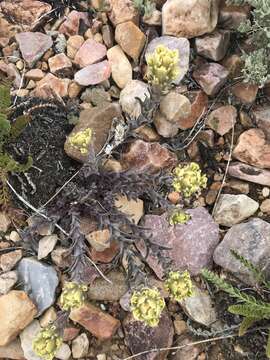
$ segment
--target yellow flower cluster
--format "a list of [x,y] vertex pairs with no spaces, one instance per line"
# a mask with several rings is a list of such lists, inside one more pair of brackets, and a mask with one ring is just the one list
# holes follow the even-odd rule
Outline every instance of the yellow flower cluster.
[[169,220],[169,224],[173,226],[174,225],[181,224],[186,224],[189,219],[190,221],[191,215],[186,212],[179,210],[178,211],[174,211],[172,215],[170,216]]
[[73,310],[71,309],[77,308],[83,305],[86,299],[86,293],[88,289],[86,285],[73,282],[66,282],[64,285],[60,298],[60,306],[63,310],[68,311]]
[[162,90],[166,90],[173,81],[176,80],[179,74],[179,54],[178,50],[171,50],[163,45],[159,45],[152,54],[148,55],[146,61],[148,66],[147,69],[147,78],[149,82],[153,85],[159,86]]
[[193,162],[189,164],[182,166],[178,166],[174,169],[173,176],[174,174],[173,182],[173,186],[174,190],[182,194],[186,198],[190,198],[193,194],[200,193],[201,189],[206,187],[207,183],[207,179],[206,175],[202,174],[200,168],[198,164]]
[[54,325],[50,325],[40,331],[33,341],[32,347],[34,352],[36,353],[36,355],[45,360],[52,360],[60,347],[61,347],[62,343],[62,339],[59,335],[56,330],[56,328]]
[[92,137],[92,130],[91,128],[87,128],[84,130],[82,130],[75,134],[71,136],[70,135],[69,141],[71,145],[81,152],[81,154],[85,155],[88,152],[90,143],[91,143]]
[[143,322],[150,327],[154,327],[158,325],[162,312],[165,306],[165,300],[161,297],[160,292],[156,289],[144,288],[140,291],[135,291],[131,298],[131,308],[133,315],[135,319]]
[[187,297],[188,297],[192,296],[193,292],[193,287],[191,278],[189,273],[187,270],[181,273],[177,271],[171,271],[168,276],[167,280],[165,282],[165,287],[166,289],[169,293],[171,297],[172,298],[176,301],[180,301]]

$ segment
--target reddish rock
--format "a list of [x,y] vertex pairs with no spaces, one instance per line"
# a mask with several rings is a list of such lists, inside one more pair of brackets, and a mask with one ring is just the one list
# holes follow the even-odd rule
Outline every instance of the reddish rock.
[[269,141],[270,139],[270,107],[267,105],[263,106],[259,106],[253,109],[253,113],[257,126],[262,129],[265,133]]
[[106,80],[110,77],[111,73],[111,68],[109,62],[106,60],[95,64],[89,65],[77,72],[75,74],[74,78],[76,82],[80,85],[84,86],[95,85],[101,83],[101,82]]
[[206,94],[202,91],[201,90],[197,91],[192,91],[187,95],[190,99],[191,103],[191,111],[189,116],[184,118],[180,119],[177,125],[180,129],[185,130],[193,127],[198,120],[199,119],[205,114],[208,108],[208,98]]
[[235,6],[226,4],[226,0],[222,0],[222,3],[220,8],[219,19],[219,25],[224,29],[230,29],[237,30],[240,24],[250,18],[250,6],[248,5]]
[[49,72],[43,79],[38,82],[37,81],[37,86],[35,90],[35,94],[45,86],[51,89],[51,94],[55,93],[59,95],[60,97],[64,97],[68,95],[68,88],[71,81],[70,79],[62,79],[58,78]]
[[194,78],[202,88],[207,95],[213,96],[217,94],[218,92],[226,82],[229,75],[229,71],[218,63],[206,63],[199,66],[193,73]]
[[[144,227],[152,230],[147,233],[152,235],[151,242],[155,244],[172,249],[162,251],[162,257],[168,257],[172,260],[174,268],[181,270],[189,270],[194,276],[199,274],[203,268],[212,266],[212,255],[219,241],[219,230],[218,226],[214,221],[205,208],[200,207],[186,211],[191,215],[191,219],[185,224],[173,226],[169,225],[167,212],[161,216],[155,215],[145,215]],[[148,255],[143,240],[138,245],[142,256],[146,256],[145,260],[155,273],[161,279],[165,274],[166,270],[163,265],[154,252],[150,248]]]
[[246,104],[251,104],[255,101],[258,91],[259,87],[257,85],[242,83],[238,83],[234,85],[231,88],[232,93],[243,103]]
[[82,45],[79,49],[75,56],[74,62],[82,68],[83,68],[89,65],[99,62],[105,58],[106,56],[107,49],[104,45],[97,42],[92,39],[87,39]]
[[232,129],[236,122],[237,118],[237,111],[235,107],[230,105],[224,105],[226,106],[222,106],[215,110],[211,112],[206,121],[207,126],[214,130],[217,133],[222,136],[229,132]]
[[72,71],[72,63],[70,59],[63,53],[61,53],[49,58],[48,62],[51,73],[55,74],[56,75],[64,77],[70,75]]
[[139,22],[139,14],[138,10],[134,7],[134,2],[131,0],[110,0],[111,10],[109,14],[109,17],[114,26],[127,21],[131,21],[138,25]]
[[63,341],[66,342],[71,341],[79,335],[80,329],[73,327],[65,327],[63,335]]
[[266,186],[270,186],[270,171],[268,170],[258,168],[239,162],[235,162],[230,165],[229,168],[228,174],[233,177],[235,177],[239,179],[247,181]]
[[117,43],[121,46],[122,50],[134,60],[138,59],[144,46],[146,39],[146,37],[139,27],[136,26],[133,22],[129,21],[128,22],[122,23],[118,25],[117,26],[115,32],[115,39]]
[[8,271],[14,268],[15,266],[19,261],[22,257],[22,250],[17,250],[1,255],[0,260],[0,265],[2,270],[4,271]]
[[[166,309],[162,313],[158,326],[154,327],[145,326],[143,322],[137,321],[132,317],[132,314],[127,315],[123,323],[124,330],[125,334],[125,339],[126,343],[132,354],[136,354],[141,352],[158,348],[166,348],[172,346],[174,332],[173,323]],[[163,351],[161,352],[150,352],[146,355],[137,356],[136,358],[139,360],[165,360],[167,357],[169,351]]]
[[163,147],[158,143],[151,143],[145,142],[141,140],[135,140],[130,146],[128,151],[122,155],[121,162],[124,168],[133,170],[138,172],[142,172],[149,171],[154,173],[166,168],[171,168],[176,165],[177,161],[176,155],[174,154],[164,147]]
[[260,168],[270,168],[270,143],[267,143],[265,135],[263,131],[259,129],[251,129],[246,131],[240,135],[236,146],[233,152],[233,157],[247,164],[256,166]]
[[198,54],[215,61],[219,61],[224,58],[228,49],[230,40],[230,32],[225,30],[217,30],[212,33],[195,39],[195,43],[196,49]]
[[8,0],[6,1],[2,1],[0,5],[1,12],[9,19],[12,19],[13,22],[19,25],[24,25],[24,29],[33,27],[38,24],[38,19],[43,15],[51,10],[51,5],[48,4],[42,1],[32,0]]
[[105,264],[111,263],[111,262],[119,252],[120,248],[119,243],[115,241],[112,241],[110,247],[107,249],[101,252],[97,251],[96,250],[92,248],[90,251],[90,254],[91,258],[95,263],[98,262]]
[[77,309],[72,310],[70,314],[70,319],[76,323],[78,323],[82,326],[94,336],[102,340],[110,339],[116,332],[120,325],[120,321],[116,319],[110,315],[102,311],[98,308],[91,304],[87,303],[81,307]]
[[23,59],[25,60],[29,67],[32,67],[35,63],[37,61],[43,56],[46,51],[52,47],[53,42],[50,36],[39,32],[23,32],[16,35],[16,39],[19,45],[20,50],[22,54]]
[[79,33],[80,25],[83,24],[87,27],[86,28],[90,27],[90,24],[87,12],[79,12],[75,10],[71,11],[64,23],[60,26],[59,31],[59,32],[69,36],[76,35]]

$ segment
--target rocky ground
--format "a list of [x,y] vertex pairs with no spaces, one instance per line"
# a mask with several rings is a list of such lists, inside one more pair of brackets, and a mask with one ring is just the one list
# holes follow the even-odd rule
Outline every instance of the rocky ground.
[[[33,159],[33,167],[24,174],[10,174],[13,216],[4,208],[0,214],[1,241],[0,246],[0,358],[38,360],[32,349],[32,341],[40,329],[56,319],[59,308],[58,299],[72,261],[68,241],[56,226],[39,224],[34,216],[37,210],[46,215],[48,204],[57,199],[57,192],[87,161],[89,154],[78,151],[69,141],[72,136],[90,127],[95,135],[94,149],[95,155],[103,151],[117,122],[124,126],[129,119],[139,119],[145,109],[142,103],[153,95],[146,79],[146,58],[160,44],[179,51],[179,75],[170,91],[160,99],[151,121],[136,127],[126,144],[115,154],[108,151],[105,169],[117,173],[128,170],[143,176],[147,171],[154,175],[169,172],[179,163],[197,162],[208,179],[207,188],[187,206],[192,219],[183,225],[170,226],[163,208],[153,209],[143,197],[135,200],[119,199],[124,213],[151,232],[153,244],[166,247],[162,256],[169,259],[177,269],[190,271],[194,282],[195,294],[178,304],[169,299],[162,282],[166,267],[151,249],[147,252],[142,242],[135,243],[137,250],[144,256],[145,270],[150,284],[159,288],[166,299],[166,307],[158,327],[150,328],[133,319],[129,306],[130,290],[122,262],[115,263],[120,245],[112,240],[106,242],[88,217],[81,219],[81,231],[85,235],[90,259],[97,264],[112,283],[108,283],[90,264],[86,282],[89,286],[88,301],[84,306],[71,312],[68,324],[64,331],[64,343],[56,355],[59,360],[77,359],[120,360],[146,350],[179,346],[180,349],[149,353],[134,358],[152,360],[172,359],[179,360],[265,359],[266,333],[263,326],[241,338],[236,335],[241,318],[227,313],[227,307],[234,301],[202,280],[200,273],[204,267],[212,268],[241,288],[252,289],[254,282],[250,275],[229,252],[233,248],[269,274],[270,236],[270,107],[269,102],[270,88],[244,83],[241,77],[241,49],[248,49],[249,43],[236,33],[237,26],[250,16],[250,6],[229,6],[217,0],[156,0],[156,9],[148,17],[135,8],[132,0],[52,1],[24,0],[0,0],[0,72],[12,79],[13,110],[15,114],[30,113],[31,120],[19,137],[7,144],[7,149],[16,159],[24,161],[29,154]],[[33,223],[38,241],[34,246],[25,246],[23,234]],[[179,193],[162,193],[173,205],[178,202]],[[203,341],[215,337],[224,339],[204,343]],[[180,347],[194,342],[200,342],[184,348]],[[63,220],[60,228],[69,227]]]

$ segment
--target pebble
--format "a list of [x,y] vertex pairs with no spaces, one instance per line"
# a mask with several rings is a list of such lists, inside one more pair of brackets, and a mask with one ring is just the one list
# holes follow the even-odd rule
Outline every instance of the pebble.
[[138,24],[139,20],[139,14],[138,10],[134,7],[133,2],[132,0],[110,0],[111,12],[110,10],[109,17],[114,26],[129,21],[135,22],[133,23]]
[[17,282],[18,280],[18,276],[16,271],[9,271],[0,275],[0,295],[3,295],[8,293]]
[[72,354],[73,358],[78,359],[82,358],[87,356],[89,348],[89,341],[87,335],[84,333],[82,333],[72,341]]
[[1,213],[0,211],[0,232],[6,233],[11,225],[11,221],[9,217],[6,213],[2,211]]
[[56,358],[60,360],[69,360],[71,356],[71,351],[69,345],[65,343],[63,343],[55,355],[55,359]]
[[260,209],[263,213],[270,214],[270,199],[266,199],[261,203],[260,208]]
[[18,262],[19,262],[23,255],[22,250],[16,250],[5,254],[2,254],[0,257],[0,266],[3,271],[9,271],[13,269]]
[[252,166],[239,162],[234,162],[229,166],[229,170],[228,172],[230,176],[254,183],[266,186],[270,186],[270,171],[268,170],[262,169]]
[[218,108],[210,113],[207,119],[206,124],[206,125],[212,129],[217,133],[222,136],[229,132],[234,126],[236,122],[237,118],[237,111],[235,107],[231,105],[226,105]]
[[70,59],[63,53],[59,53],[61,54],[58,54],[49,58],[48,61],[50,72],[61,77],[63,77],[71,75],[72,71],[72,63]]
[[74,36],[70,36],[67,41],[67,55],[70,59],[74,59],[78,51],[83,44],[84,43],[84,39],[83,36],[79,35],[72,35]]
[[109,78],[111,74],[111,68],[109,62],[106,60],[103,61],[95,64],[89,65],[87,66],[75,73],[74,79],[78,84],[83,86],[96,85]]
[[145,99],[150,97],[149,86],[145,83],[139,80],[132,80],[130,81],[129,81],[121,92],[119,102],[124,113],[133,118],[137,118],[141,113],[141,106],[139,100],[136,98],[138,98],[142,101],[146,100]]
[[40,260],[48,256],[53,250],[58,240],[58,236],[56,235],[47,235],[49,236],[45,236],[39,240],[38,247],[38,260]]
[[196,48],[198,54],[212,60],[217,61],[222,60],[225,56],[229,46],[230,42],[230,31],[226,30],[217,30],[208,35],[208,34],[201,37],[197,37],[195,40],[195,44]]

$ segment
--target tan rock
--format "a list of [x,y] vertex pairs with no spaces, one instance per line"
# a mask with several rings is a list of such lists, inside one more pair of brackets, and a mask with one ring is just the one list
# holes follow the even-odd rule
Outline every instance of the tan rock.
[[56,235],[47,235],[49,236],[44,236],[44,237],[40,239],[38,246],[38,260],[40,260],[48,256],[53,250],[58,240],[58,236]]
[[40,325],[41,327],[45,327],[52,323],[53,322],[57,319],[57,315],[56,310],[52,307],[46,310],[46,311],[39,320]]
[[77,35],[79,31],[80,25],[84,23],[86,26],[90,27],[89,17],[88,16],[87,12],[79,12],[75,10],[72,10],[68,15],[66,19],[59,29],[59,32],[70,36]]
[[23,351],[21,345],[20,340],[17,338],[7,345],[3,346],[0,346],[0,357],[3,358],[19,360],[23,360],[25,359]]
[[128,22],[122,23],[118,25],[117,26],[115,32],[115,38],[116,42],[120,45],[124,52],[128,55],[134,60],[138,60],[139,57],[144,46],[146,40],[146,36],[144,34],[133,22],[129,21]]
[[167,0],[162,9],[162,29],[163,35],[170,35],[180,37],[193,38],[213,31],[216,26],[218,18],[218,10],[219,0]]
[[174,124],[178,124],[181,119],[181,118],[185,118],[190,115],[191,111],[191,105],[189,99],[183,95],[176,93],[178,92],[171,91],[165,96],[161,99],[160,104],[160,112],[165,116],[168,121],[174,123]]
[[146,24],[153,26],[161,26],[162,24],[162,12],[156,9],[148,16],[144,15],[143,18],[143,22]]
[[98,308],[91,304],[87,303],[81,307],[77,309],[72,310],[70,314],[70,319],[76,323],[78,323],[91,333],[91,334],[99,339],[103,340],[110,339],[116,332],[120,325],[120,321],[116,319],[110,315],[102,311]]
[[236,122],[237,118],[237,111],[235,107],[230,105],[224,105],[226,106],[222,106],[211,112],[207,119],[206,124],[217,133],[222,136],[224,135],[232,129]]
[[154,122],[155,127],[158,134],[166,138],[175,137],[178,132],[179,129],[177,125],[174,123],[168,120],[165,115],[158,110],[155,115]]
[[13,290],[7,294],[0,297],[0,347],[9,344],[27,325],[31,323],[34,317],[37,313],[36,307],[25,292]]
[[16,250],[5,254],[1,255],[0,260],[0,266],[3,271],[8,271],[12,270],[22,257],[22,250]]
[[10,219],[6,213],[2,211],[1,213],[0,211],[0,231],[6,233],[9,228],[11,224],[11,220]]
[[119,252],[120,248],[119,243],[120,242],[112,241],[110,247],[101,252],[96,251],[93,247],[90,252],[91,258],[95,263],[98,262],[106,264],[111,263],[111,262]]
[[130,80],[132,80],[132,67],[128,59],[119,45],[110,48],[107,52],[107,56],[111,67],[112,73],[112,77],[115,82],[119,88],[123,89]]
[[135,132],[138,137],[139,138],[145,141],[150,142],[157,142],[160,140],[160,136],[159,135],[153,128],[148,125],[144,124],[133,131]]
[[131,21],[138,25],[139,22],[139,14],[137,9],[135,9],[134,4],[132,0],[110,0],[111,10],[109,16],[110,19],[114,26],[127,21]]
[[49,66],[51,73],[61,76],[61,77],[68,76],[71,74],[72,70],[72,63],[70,59],[63,53],[61,53],[49,58],[48,61]]
[[245,104],[251,104],[255,101],[258,91],[259,87],[257,85],[242,83],[238,83],[234,85],[233,85],[231,89],[232,93],[242,102]]
[[259,129],[250,129],[241,134],[239,138],[236,146],[233,152],[233,157],[247,164],[256,166],[260,168],[270,168],[270,143],[267,142],[265,135],[263,131]]
[[108,229],[105,229],[101,230],[97,230],[86,235],[86,239],[93,248],[97,251],[101,252],[110,247],[110,241],[111,235],[109,230]]
[[66,97],[68,94],[68,88],[71,81],[70,79],[61,79],[57,77],[50,73],[48,73],[44,78],[37,83],[37,86],[35,90],[40,90],[44,86],[48,86],[50,89],[61,97]]
[[73,81],[69,84],[68,91],[68,96],[72,99],[77,98],[79,95],[82,89],[82,87],[74,81]]
[[133,200],[133,199],[128,200],[126,196],[119,196],[115,202],[115,205],[118,209],[120,211],[126,215],[130,220],[136,224],[138,224],[140,220],[144,214],[144,204],[142,200],[140,199]]
[[70,36],[67,41],[67,55],[70,59],[74,59],[76,54],[79,49],[83,44],[84,43],[84,39],[82,36],[78,35],[72,35],[74,36]]

